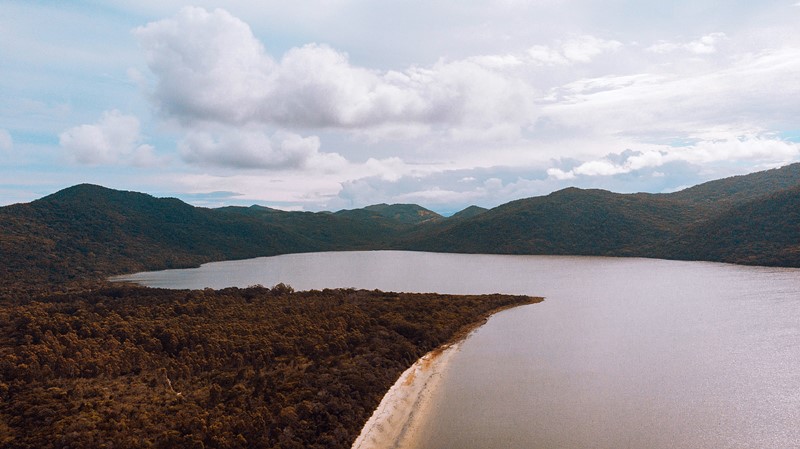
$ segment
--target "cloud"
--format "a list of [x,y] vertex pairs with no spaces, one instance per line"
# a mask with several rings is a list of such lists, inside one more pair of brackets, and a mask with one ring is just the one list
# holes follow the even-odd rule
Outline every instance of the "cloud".
[[13,140],[10,134],[7,130],[0,128],[0,151],[10,151],[13,147]]
[[682,43],[678,43],[662,40],[645,49],[650,52],[662,54],[669,53],[679,50],[684,50],[696,54],[711,54],[717,52],[717,45],[721,42],[727,39],[727,34],[720,32],[715,32],[703,36],[693,41]]
[[574,171],[570,170],[571,171],[565,171],[561,169],[557,168],[549,168],[547,171],[548,176],[557,180],[567,180],[574,179],[575,175]]
[[97,123],[82,125],[68,129],[59,135],[59,142],[62,148],[68,151],[73,159],[78,163],[92,165],[125,163],[138,166],[150,166],[159,162],[159,158],[154,154],[154,148],[150,145],[142,143],[143,138],[140,133],[140,122],[135,116],[125,115],[117,110],[105,111]]
[[571,39],[565,42],[562,47],[562,51],[564,55],[568,60],[576,62],[587,63],[591,61],[594,57],[606,52],[612,52],[618,50],[623,44],[614,40],[605,40],[592,36],[585,35],[577,38]]
[[191,131],[178,143],[179,150],[184,160],[194,164],[242,169],[289,169],[314,168],[328,170],[343,166],[347,162],[337,153],[323,153],[319,151],[320,141],[317,136],[304,137],[289,132],[279,132],[269,135],[259,130],[246,130],[225,128],[214,132],[202,131]]
[[[372,158],[360,163],[346,161],[339,156],[322,153],[317,157],[310,158],[311,165],[304,170],[286,169],[276,169],[267,176],[258,171],[231,170],[221,174],[210,173],[198,174],[191,173],[177,177],[176,181],[186,190],[197,193],[213,191],[237,191],[237,203],[241,204],[257,202],[283,208],[302,208],[306,210],[332,210],[345,207],[350,203],[337,197],[348,183],[355,183],[363,179],[369,179],[376,186],[382,187],[404,185],[402,180],[411,179],[422,179],[436,172],[429,167],[424,167],[408,164],[397,158],[376,159]],[[273,145],[293,138],[306,139],[299,136],[268,136]]]
[[[391,67],[391,57],[381,70],[364,65],[370,59],[357,46],[353,57],[330,45],[260,41],[246,23],[226,11],[184,7],[175,17],[150,23],[135,30],[151,74],[134,77],[149,83],[151,99],[166,119],[183,127],[178,147],[184,162],[223,171],[229,178],[239,169],[265,169],[301,186],[282,190],[280,201],[302,201],[301,189],[317,201],[344,192],[339,200],[362,204],[369,199],[421,199],[456,202],[456,197],[510,199],[507,195],[541,192],[541,188],[639,176],[658,177],[647,170],[672,174],[671,168],[748,161],[760,164],[796,158],[796,149],[769,137],[771,132],[789,128],[800,111],[796,98],[800,91],[794,78],[800,67],[800,51],[791,46],[769,49],[741,45],[742,34],[711,33],[683,41],[660,41],[649,47],[633,42],[643,36],[628,35],[626,43],[563,29],[561,37],[531,34],[510,46],[475,55],[462,52],[420,65]],[[497,165],[538,166],[542,179],[477,176],[468,171],[456,180],[435,181],[444,170],[488,168]],[[238,190],[254,198],[263,186],[256,180]],[[228,190],[221,179],[205,188]],[[313,189],[300,175],[316,176]],[[665,180],[658,188],[673,187]],[[272,36],[261,28],[259,35]]]
[[531,46],[528,50],[528,55],[535,64],[555,66],[556,65],[565,65],[579,63],[589,63],[597,56],[607,52],[613,52],[619,49],[624,45],[620,42],[615,40],[605,40],[589,35],[583,35],[559,43],[556,47],[552,47],[540,45]]
[[[255,37],[247,24],[220,8],[211,12],[198,8],[186,7],[174,18],[150,23],[135,30],[156,81],[152,95],[163,113],[187,123],[202,121],[237,125],[255,123],[294,127],[371,128],[395,124],[452,124],[471,119],[484,121],[527,112],[520,105],[530,101],[531,89],[506,73],[519,64],[513,55],[476,57],[458,61],[441,61],[429,68],[411,67],[403,71],[377,71],[350,64],[348,55],[323,44],[310,44],[289,49],[279,60],[275,60]],[[575,57],[584,58],[591,50],[577,48],[571,51]]]
[[791,118],[800,114],[800,104],[790,100],[800,94],[800,85],[794,80],[800,67],[800,49],[785,48],[753,54],[740,55],[724,65],[686,73],[648,73],[580,79],[551,90],[549,96],[551,103],[541,106],[540,115],[562,126],[580,128],[584,136],[632,136],[640,143],[664,135],[680,138],[695,137],[706,140],[730,138],[730,135],[744,135],[770,130],[777,130],[792,126]]
[[154,22],[134,30],[144,51],[150,69],[159,77],[154,95],[165,112],[184,116],[239,122],[244,121],[254,113],[252,109],[265,100],[272,84],[272,70],[275,65],[246,24],[223,10],[218,9],[211,13],[199,8],[186,7],[182,9],[176,18]]
[[334,203],[335,208],[356,208],[378,203],[413,203],[435,208],[444,205],[457,205],[458,210],[472,203],[484,199],[486,195],[483,188],[456,186],[442,187],[436,183],[442,181],[437,177],[416,178],[404,176],[392,181],[388,181],[379,177],[366,177],[344,182]]
[[800,144],[770,137],[757,135],[751,136],[733,137],[721,140],[700,141],[692,145],[677,147],[662,146],[638,151],[627,150],[621,153],[608,155],[603,158],[583,162],[568,170],[553,168],[547,170],[548,176],[560,180],[574,179],[579,176],[611,176],[660,167],[672,163],[681,162],[699,166],[705,166],[722,162],[739,163],[746,160],[749,164],[774,165],[782,165],[797,160],[800,155]]
[[450,109],[440,107],[442,103],[450,104],[454,95],[449,92],[429,90],[430,74],[423,71],[379,73],[350,65],[346,54],[337,51],[325,45],[310,44],[302,47],[292,49],[282,57],[275,84],[280,90],[269,98],[270,110],[264,112],[263,119],[283,124],[311,126],[363,127],[385,123],[412,121],[432,122],[447,121]]
[[528,196],[545,193],[554,186],[559,187],[560,183],[548,181],[543,171],[529,167],[522,168],[498,166],[485,168],[471,169],[444,170],[422,174],[416,173],[408,173],[391,180],[385,179],[378,176],[367,176],[343,182],[337,197],[329,203],[335,207],[344,208],[361,207],[376,203],[416,203],[443,213],[452,213],[473,204],[491,206]]
[[467,58],[466,61],[471,62],[490,69],[505,69],[518,67],[525,63],[522,59],[515,55],[509,54],[504,55],[489,55],[475,56]]

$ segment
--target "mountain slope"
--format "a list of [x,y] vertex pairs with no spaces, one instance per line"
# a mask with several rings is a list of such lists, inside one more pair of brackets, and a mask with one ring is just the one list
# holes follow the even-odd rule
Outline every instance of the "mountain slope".
[[397,235],[419,224],[442,219],[440,215],[415,205],[377,205],[362,209],[334,213],[286,212],[260,206],[211,209],[194,207],[174,198],[155,198],[147,194],[114,190],[90,184],[80,184],[26,204],[18,204],[0,208],[0,273],[3,284],[48,284],[100,278],[110,275],[137,271],[194,266],[208,261],[236,259],[298,252],[390,248]]
[[360,209],[348,214],[335,214],[327,212],[289,212],[254,206],[249,207],[226,207],[215,210],[228,214],[232,217],[239,216],[251,217],[280,228],[287,232],[300,235],[313,241],[316,246],[323,250],[380,249],[388,247],[390,242],[400,229],[406,226],[370,212]]
[[174,198],[156,198],[142,193],[118,191],[87,184],[75,186],[27,204],[0,207],[0,286],[50,284],[98,278],[121,273],[198,265],[202,262],[311,251],[401,249],[445,252],[633,256],[722,261],[753,264],[800,266],[800,219],[798,213],[800,190],[800,163],[778,169],[714,181],[672,194],[618,194],[601,190],[564,189],[546,196],[517,200],[489,210],[470,208],[448,219],[419,206],[382,204],[334,213],[286,212],[259,206],[210,209],[194,207]]
[[747,202],[768,195],[800,185],[800,162],[779,168],[711,181],[676,192],[664,195],[671,199],[685,202],[700,206],[706,209],[706,213],[720,212],[733,205]]
[[524,254],[635,255],[639,255],[654,242],[674,235],[688,211],[671,201],[645,194],[623,195],[600,190],[585,190],[570,188],[542,197],[530,198],[511,202],[467,219],[444,223],[431,232],[415,234],[399,244],[407,249],[454,252]]
[[671,194],[620,194],[599,190],[565,189],[546,196],[518,200],[462,220],[446,221],[430,228],[411,233],[399,241],[398,246],[405,249],[450,252],[518,254],[562,254],[652,257],[800,266],[795,254],[800,231],[793,219],[792,206],[796,190],[800,184],[800,163],[777,169],[713,181]]
[[658,251],[662,257],[690,260],[704,260],[756,265],[767,265],[800,267],[800,186],[766,195],[734,206],[707,220],[689,227],[679,235],[663,244]]
[[335,215],[341,217],[346,217],[359,220],[384,221],[389,226],[400,228],[417,224],[435,222],[444,219],[441,215],[420,206],[413,204],[387,204],[383,203],[365,207],[361,209],[343,210],[336,212]]
[[483,213],[487,211],[488,209],[478,206],[472,205],[454,214],[448,218],[449,220],[456,219],[460,220],[465,219],[472,218]]
[[94,278],[106,275],[145,269],[158,269],[196,265],[211,260],[253,257],[280,253],[321,250],[313,241],[251,217],[232,217],[212,210],[194,207],[173,198],[159,199],[145,194],[112,190],[97,186],[84,184],[69,188],[28,204],[17,204],[0,209],[0,257],[4,262],[0,267],[5,281],[22,280],[26,278],[54,281],[64,281],[77,278]]

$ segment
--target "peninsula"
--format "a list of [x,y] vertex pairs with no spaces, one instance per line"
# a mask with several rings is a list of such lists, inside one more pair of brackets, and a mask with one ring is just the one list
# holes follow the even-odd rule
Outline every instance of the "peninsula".
[[496,310],[539,301],[533,297],[500,295],[466,296],[390,293],[356,290],[293,291],[289,286],[279,285],[272,288],[261,287],[187,291],[123,286],[100,287],[89,290],[24,297],[17,294],[0,304],[0,443],[5,448],[101,447],[111,444],[133,448],[153,447],[176,448],[214,447],[349,448],[387,391],[403,371],[428,352],[459,339]]

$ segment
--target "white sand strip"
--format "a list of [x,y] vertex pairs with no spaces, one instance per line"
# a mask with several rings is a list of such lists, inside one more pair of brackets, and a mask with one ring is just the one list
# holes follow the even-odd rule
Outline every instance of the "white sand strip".
[[414,441],[416,430],[423,421],[430,407],[430,394],[435,390],[450,359],[459,348],[460,342],[447,347],[429,352],[403,373],[386,394],[354,443],[351,449],[400,449],[406,447]]

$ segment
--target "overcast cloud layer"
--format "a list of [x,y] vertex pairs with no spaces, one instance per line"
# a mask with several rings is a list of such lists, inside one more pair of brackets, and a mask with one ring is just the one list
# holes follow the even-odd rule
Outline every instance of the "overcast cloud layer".
[[281,208],[313,210],[360,207],[377,202],[414,202],[441,212],[454,212],[472,203],[489,207],[521,197],[540,195],[568,186],[595,187],[621,192],[668,192],[711,179],[783,165],[800,160],[800,33],[796,32],[800,6],[791,0],[724,4],[708,0],[665,2],[523,1],[473,2],[303,2],[291,5],[270,1],[249,5],[238,2],[197,3],[116,1],[97,9],[89,3],[49,4],[22,2],[0,2],[0,173],[0,204],[27,201],[80,181],[180,197],[199,205],[259,203]]

